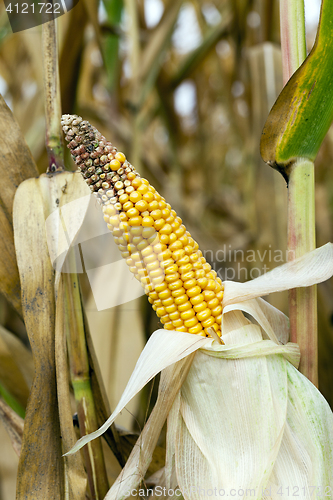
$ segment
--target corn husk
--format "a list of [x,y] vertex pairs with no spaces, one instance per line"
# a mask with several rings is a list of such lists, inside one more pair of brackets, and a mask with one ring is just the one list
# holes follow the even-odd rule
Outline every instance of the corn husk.
[[[169,392],[163,412],[161,400],[157,400],[154,411],[158,415],[153,430],[148,422],[136,446],[146,458],[151,457],[156,441],[147,439],[148,432],[159,433],[168,412],[167,452],[164,479],[167,487],[173,488],[178,484],[185,499],[193,500],[201,498],[204,490],[208,495],[216,487],[237,498],[243,498],[242,490],[254,490],[253,498],[279,498],[278,486],[303,488],[305,498],[310,498],[313,484],[332,487],[331,471],[333,467],[333,415],[323,396],[297,369],[301,355],[297,344],[286,342],[288,335],[288,319],[258,296],[274,291],[312,284],[333,274],[332,244],[328,244],[246,285],[232,284],[226,285],[222,326],[224,346],[213,340],[175,331],[158,330],[152,335],[141,355],[116,410],[99,430],[79,440],[69,453],[75,452],[88,442],[103,433],[129,401],[158,371],[173,365],[174,369],[195,353],[191,367],[179,390]],[[119,500],[127,497],[143,478],[149,465],[133,454],[106,498]],[[164,385],[166,378],[171,387],[179,381],[170,371],[162,379]],[[256,324],[245,318],[242,311],[252,316]],[[231,493],[232,488],[238,488],[240,493]]]

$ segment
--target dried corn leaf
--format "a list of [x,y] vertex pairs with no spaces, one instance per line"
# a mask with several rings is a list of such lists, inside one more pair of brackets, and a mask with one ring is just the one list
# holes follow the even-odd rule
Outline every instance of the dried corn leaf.
[[0,163],[0,170],[2,182],[0,201],[0,231],[1,235],[0,244],[0,290],[21,315],[20,292],[19,278],[15,256],[12,225],[12,207],[14,195],[17,188],[21,182],[28,178],[37,176],[38,172],[30,152],[18,125],[2,96],[0,96],[0,134],[1,140]]
[[27,180],[18,188],[14,203],[14,220],[15,244],[22,289],[22,303],[24,318],[33,354],[35,367],[35,375],[26,414],[23,440],[18,472],[17,491],[17,499],[63,499],[63,469],[56,387],[54,349],[54,275],[47,248],[45,229],[44,206],[40,183],[41,178]]
[[[51,263],[47,242],[45,219],[61,205],[87,194],[87,190],[79,176],[72,173],[65,172],[51,176],[45,174],[36,179],[30,179],[21,184],[14,199],[14,224],[15,244],[22,290],[22,305],[25,322],[34,358],[35,374],[26,415],[22,448],[19,465],[17,491],[17,499],[64,499],[64,461],[62,455],[56,384],[55,349],[55,321],[54,270]],[[59,229],[56,225],[55,236]]]

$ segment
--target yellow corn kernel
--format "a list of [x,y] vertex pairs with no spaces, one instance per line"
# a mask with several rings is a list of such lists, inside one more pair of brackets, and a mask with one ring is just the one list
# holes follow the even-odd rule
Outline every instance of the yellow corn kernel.
[[173,265],[174,265],[174,261],[172,259],[168,259],[164,261],[163,260],[159,262],[159,265],[162,267],[160,268],[166,269]]
[[168,289],[168,286],[166,282],[164,280],[163,282],[155,287],[155,290],[158,294],[167,289]]
[[176,328],[176,331],[185,332],[187,332],[187,328],[184,326]]
[[180,314],[177,310],[174,312],[169,313],[170,320],[173,321],[174,321],[180,318]]
[[148,244],[147,240],[141,238],[141,241],[137,243],[137,249],[140,253],[141,252],[148,246]]
[[211,315],[211,311],[210,309],[206,307],[204,310],[198,313],[197,312],[197,317],[200,322],[203,322],[207,320]]
[[173,324],[170,320],[169,322],[168,322],[164,324],[164,328],[168,330],[172,330],[174,329]]
[[165,220],[161,218],[161,219],[154,220],[154,228],[158,231],[160,232],[163,227],[167,224],[165,224]]
[[202,327],[200,323],[197,323],[196,325],[189,328],[188,331],[189,333],[196,334],[200,334],[198,333],[202,332]]
[[[200,279],[205,279],[205,271],[202,269],[196,269],[195,266],[194,268],[195,264],[194,262],[193,269],[195,270],[195,277],[197,280],[198,281]],[[208,279],[207,282],[208,284]]]
[[[144,200],[140,200],[135,203],[135,207],[139,212],[143,212],[147,211],[148,207],[148,203]],[[135,193],[138,193],[136,192],[132,193],[131,194],[131,195]]]
[[177,311],[177,306],[175,304],[171,304],[173,305],[167,306],[165,308],[168,314]]
[[205,329],[211,327],[215,322],[215,318],[212,316],[209,317],[209,318],[204,321],[201,322],[202,325]]
[[166,314],[160,318],[160,321],[163,323],[165,323],[169,321],[169,317],[168,314]]
[[173,250],[172,256],[175,261],[179,263],[177,264],[180,266],[182,266],[182,264],[178,262],[185,256],[185,250],[181,248],[182,249],[178,249],[174,251]]
[[190,272],[182,273],[181,276],[183,281],[185,282],[194,278],[195,275],[194,271],[188,271]]
[[212,310],[219,305],[219,300],[216,298],[212,299],[211,301],[207,302],[207,306]]
[[179,272],[182,274],[184,274],[188,272],[192,271],[192,265],[193,264],[189,263],[181,266],[179,266]]
[[154,300],[158,300],[160,298],[156,292],[156,291],[149,293],[149,298],[151,298],[154,302]]
[[202,291],[202,294],[207,303],[209,301],[214,299],[215,297],[215,292],[211,290],[206,290],[206,289]]
[[159,293],[158,295],[159,299],[164,300],[165,300],[170,297],[171,297],[171,293],[169,289],[166,288],[166,289]]
[[207,303],[204,301],[200,303],[193,306],[193,308],[197,314],[198,313],[204,311],[207,307]]
[[181,304],[177,305],[178,306],[178,310],[181,312],[182,312],[192,309],[192,305],[191,304],[189,301],[187,301]]
[[180,274],[178,273],[173,273],[175,274],[167,275],[166,273],[165,277],[165,281],[170,284],[172,284],[174,282],[181,281],[179,280]]
[[183,286],[183,282],[182,281],[178,279],[178,280],[168,284],[170,290],[173,291],[178,289],[182,287]]
[[[177,237],[174,233],[173,231],[168,237],[169,239],[169,245],[173,244],[175,241],[176,243]],[[164,236],[163,234],[162,236]]]
[[135,217],[131,217],[128,222],[129,225],[132,226],[138,226],[142,225],[142,218],[141,216],[137,216]]
[[205,277],[197,279],[197,283],[199,287],[200,286],[201,289],[205,289],[208,283],[208,279]]
[[198,304],[204,301],[204,297],[202,293],[200,294],[190,298],[190,302],[191,302],[193,306]]
[[154,210],[150,212],[150,216],[156,221],[157,220],[162,219],[162,214],[161,210],[157,209],[155,210]]
[[164,316],[166,313],[166,311],[164,307],[163,306],[161,307],[157,307],[156,312],[156,314],[160,317]]
[[178,297],[174,298],[174,301],[177,306],[181,305],[182,304],[183,304],[188,301],[188,296],[185,294],[183,294]]
[[163,270],[159,268],[158,268],[149,272],[149,275],[152,280],[153,280],[159,277],[163,277],[164,275]]
[[172,321],[173,325],[176,329],[183,326],[183,323],[182,319],[178,318],[178,319]]
[[188,255],[185,255],[177,261],[178,266],[181,266],[189,263],[190,261]]
[[197,318],[195,316],[189,319],[184,321],[184,325],[186,328],[190,328],[196,326],[194,325],[198,324],[198,322]]
[[194,287],[187,289],[187,293],[188,297],[192,298],[200,294],[201,290],[200,286],[196,285]]
[[165,273],[166,275],[178,273],[178,268],[177,264],[173,264],[169,266],[170,267],[165,268]]
[[[172,255],[173,254],[169,251],[171,250],[166,249],[166,250],[158,252],[158,258],[160,261],[170,259]],[[154,250],[155,252],[155,247]]]
[[168,306],[172,305],[174,304],[174,300],[172,296],[171,296],[164,299],[160,299],[162,300],[162,304],[167,307]]
[[196,286],[197,283],[195,278],[187,280],[183,284],[184,288],[189,289],[190,289]]
[[193,309],[189,309],[180,313],[181,318],[184,322],[185,321],[195,316],[195,313]]
[[[168,235],[172,232],[172,228],[170,224],[168,224],[164,223],[163,227],[160,229],[159,233],[162,234]],[[162,221],[165,222],[164,219],[158,219],[160,220],[164,220]]]
[[119,170],[119,169],[121,166],[120,162],[116,159],[115,159],[110,162],[110,166],[111,170],[115,171]]
[[211,309],[211,314],[215,317],[220,315],[222,311],[222,307],[223,306],[219,305],[213,309]]

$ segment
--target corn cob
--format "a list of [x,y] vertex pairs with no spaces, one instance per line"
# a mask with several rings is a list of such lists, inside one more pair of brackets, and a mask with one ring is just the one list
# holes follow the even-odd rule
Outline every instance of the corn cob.
[[62,124],[68,146],[79,170],[102,206],[107,227],[112,233],[123,258],[125,258],[130,270],[141,283],[150,302],[165,329],[182,331],[209,337],[212,327],[220,337],[221,330],[223,286],[221,280],[206,261],[193,238],[182,223],[181,219],[171,207],[145,179],[141,177],[127,160],[124,154],[120,152],[97,131],[90,123],[75,115],[63,115]]

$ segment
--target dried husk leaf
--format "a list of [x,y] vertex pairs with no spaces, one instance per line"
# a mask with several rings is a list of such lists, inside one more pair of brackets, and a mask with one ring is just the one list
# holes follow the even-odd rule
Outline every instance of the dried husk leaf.
[[[267,363],[266,357],[237,360],[223,360],[208,357],[204,352],[197,352],[186,380],[181,389],[180,411],[176,433],[168,438],[176,440],[176,471],[179,485],[185,498],[193,500],[200,498],[200,489],[207,490],[215,487],[229,491],[235,486],[247,489],[264,487],[268,478],[278,452],[283,433],[287,408],[287,393],[285,389],[287,383],[286,362],[282,356],[271,356],[271,363]],[[261,336],[259,327],[254,325],[246,325],[246,342],[260,342]],[[225,342],[240,345],[244,342],[244,331],[237,330],[226,335]]]
[[38,171],[22,133],[11,111],[8,107],[0,94],[0,135],[1,139],[0,158],[1,187],[0,208],[0,231],[1,235],[0,244],[0,291],[21,315],[20,287],[19,276],[15,257],[13,233],[12,220],[12,209],[15,192],[20,183],[26,179],[38,176]]
[[35,374],[27,408],[23,440],[18,472],[17,491],[17,499],[62,499],[64,495],[64,462],[62,456],[61,437],[56,386],[55,349],[55,319],[54,270],[51,263],[47,243],[45,221],[52,211],[76,197],[80,197],[87,194],[86,187],[78,175],[66,172],[54,175],[43,175],[36,179],[30,179],[21,184],[15,197],[13,213],[15,244],[22,291],[22,304],[24,319],[32,350],[35,368]]
[[242,498],[240,491],[252,491],[251,497],[258,499],[265,498],[264,489],[268,498],[278,498],[278,488],[284,489],[291,485],[304,493],[304,498],[311,499],[311,486],[316,483],[327,489],[332,488],[333,444],[333,415],[325,399],[311,383],[281,356],[260,356],[250,359],[216,359],[212,362],[206,354],[225,357],[225,352],[234,348],[245,353],[252,342],[253,347],[260,343],[261,335],[259,326],[247,324],[245,318],[243,329],[235,330],[224,337],[227,345],[236,343],[226,350],[224,346],[208,346],[197,352],[186,380],[182,386],[176,408],[171,411],[172,431],[167,434],[167,446],[174,450],[175,462],[167,462],[166,475],[171,477],[176,469],[178,483],[186,500],[202,499],[202,492],[216,489],[230,496],[236,484],[235,498]]
[[[259,298],[238,303],[234,303],[224,308],[224,313],[235,311],[241,311],[251,315],[258,323],[262,328],[265,338],[269,338],[277,344],[281,341],[282,345],[287,343],[289,338],[289,320],[287,316],[263,299]],[[223,316],[223,321],[230,316]],[[222,331],[226,331],[224,327]]]
[[174,400],[182,384],[186,377],[193,358],[193,353],[191,355],[162,371],[157,401],[151,414],[124,468],[106,496],[105,500],[120,500],[128,497],[131,490],[137,487],[144,477],[151,462],[158,439]]
[[[174,363],[181,360],[212,340],[188,334],[184,335],[183,332],[172,332],[172,335],[165,335],[166,331],[163,329],[155,331],[149,339],[144,349],[141,354],[124,392],[115,410],[105,423],[96,431],[78,440],[76,444],[67,454],[75,453],[87,443],[104,433],[131,399],[157,374],[165,368]],[[159,352],[159,357],[156,356],[156,352]]]

